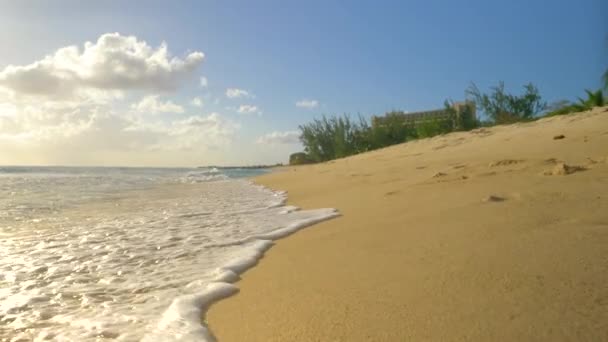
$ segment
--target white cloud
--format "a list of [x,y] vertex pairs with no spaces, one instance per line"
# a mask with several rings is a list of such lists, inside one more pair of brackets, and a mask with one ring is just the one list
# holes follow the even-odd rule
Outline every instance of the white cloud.
[[199,108],[203,107],[204,102],[203,101],[200,97],[194,97],[190,102],[191,105],[195,107],[199,107]]
[[208,81],[206,77],[202,76],[201,78],[200,76],[200,86],[204,88],[208,87]]
[[255,97],[248,91],[236,88],[228,88],[225,93],[227,97],[231,99],[238,98],[251,98]]
[[[23,149],[58,158],[54,163],[61,163],[66,158],[75,159],[92,158],[91,155],[99,155],[98,163],[106,163],[101,152],[116,154],[131,151],[134,157],[139,153],[156,150],[171,151],[204,151],[210,149],[217,149],[228,146],[234,138],[235,133],[239,128],[238,124],[215,113],[207,115],[191,115],[185,118],[177,118],[169,120],[156,116],[131,116],[115,110],[109,106],[96,104],[89,105],[51,102],[43,103],[19,103],[19,112],[13,116],[0,116],[0,144],[4,151]],[[7,104],[2,102],[0,97],[0,108],[10,108]]]
[[[220,158],[225,148],[230,145],[240,128],[239,124],[216,113],[194,115],[178,104],[158,92],[172,90],[196,75],[196,69],[203,59],[203,53],[195,52],[183,58],[171,57],[164,42],[159,48],[152,48],[135,37],[116,34],[104,34],[94,43],[86,43],[82,49],[72,46],[59,49],[54,53],[28,65],[9,66],[0,71],[0,163],[116,165],[189,165],[213,153]],[[189,103],[196,107],[203,106],[203,99],[196,97]],[[147,113],[171,113],[180,115],[144,115]],[[139,99],[130,104],[133,98]]]
[[297,101],[295,105],[298,107],[302,108],[311,109],[317,108],[319,104],[317,100],[316,100],[302,99],[304,100]]
[[300,132],[296,131],[286,131],[282,132],[276,131],[262,136],[257,139],[256,143],[261,144],[271,145],[282,144],[295,144],[299,142]]
[[140,102],[131,105],[131,109],[132,109],[140,113],[148,114],[167,113],[184,113],[184,108],[181,106],[176,104],[171,101],[167,101],[165,102],[159,101],[159,95],[148,95],[141,99]]
[[202,52],[192,52],[182,59],[171,56],[165,43],[154,49],[144,41],[140,41],[134,36],[123,36],[118,33],[108,33],[100,36],[95,43],[86,42],[82,50],[77,46],[70,46],[58,49],[56,52],[30,64],[21,66],[9,65],[0,72],[0,86],[19,95],[47,96],[55,98],[72,96],[87,89],[110,90],[129,90],[133,89],[163,91],[176,89],[185,79],[190,77],[205,58]]
[[261,114],[261,111],[259,111],[257,106],[251,105],[240,105],[238,109],[237,110],[238,113],[245,114],[249,114],[256,113]]
[[44,102],[36,101],[2,102],[6,100],[0,95],[0,108],[13,109],[6,112],[7,115],[0,116],[0,138],[7,144],[0,144],[6,147],[10,143],[29,143],[36,144],[40,142],[51,143],[57,140],[68,139],[92,128],[96,120],[104,114],[100,109],[103,105],[93,103],[59,102],[48,101]]

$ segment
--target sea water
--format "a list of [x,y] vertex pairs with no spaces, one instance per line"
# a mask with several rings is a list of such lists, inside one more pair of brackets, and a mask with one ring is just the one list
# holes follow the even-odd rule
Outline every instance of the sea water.
[[0,341],[212,341],[213,337],[204,323],[204,313],[210,304],[237,291],[233,284],[242,272],[255,264],[275,240],[298,229],[338,215],[334,209],[302,210],[285,205],[286,195],[254,184],[244,178],[258,174],[263,170],[171,169],[120,168],[0,167]]

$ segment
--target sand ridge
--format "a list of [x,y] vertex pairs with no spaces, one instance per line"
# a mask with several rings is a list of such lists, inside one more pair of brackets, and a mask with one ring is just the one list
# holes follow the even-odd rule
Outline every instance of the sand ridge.
[[256,179],[260,184],[288,191],[290,203],[305,208],[334,207],[344,216],[319,224],[279,242],[255,268],[242,275],[239,294],[215,305],[207,314],[208,323],[220,341],[601,341],[608,339],[608,107],[583,113],[445,135],[399,145],[317,165],[289,167]]

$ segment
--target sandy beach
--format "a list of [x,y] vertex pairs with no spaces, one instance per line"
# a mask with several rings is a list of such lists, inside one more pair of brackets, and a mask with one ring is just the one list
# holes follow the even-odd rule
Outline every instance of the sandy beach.
[[213,305],[206,318],[218,341],[608,341],[608,107],[584,113],[433,137],[317,165],[287,168],[256,178],[256,182],[274,189],[288,190],[290,204],[306,208],[336,207],[343,216],[311,227],[278,242],[254,268],[246,272],[237,284],[241,293]]

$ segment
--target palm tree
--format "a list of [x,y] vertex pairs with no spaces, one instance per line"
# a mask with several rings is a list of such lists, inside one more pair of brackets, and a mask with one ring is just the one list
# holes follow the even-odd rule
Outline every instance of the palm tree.
[[601,89],[594,92],[587,90],[584,91],[587,93],[587,99],[578,98],[579,102],[572,105],[572,108],[578,111],[582,111],[589,110],[595,107],[600,107],[606,105],[606,102]]

